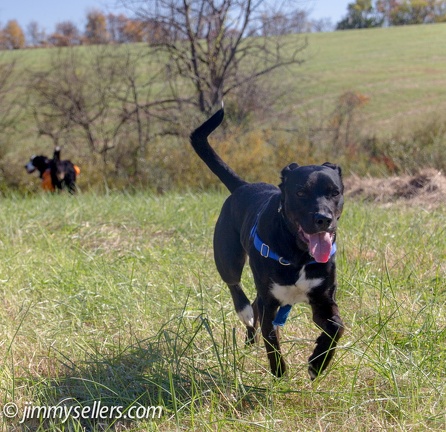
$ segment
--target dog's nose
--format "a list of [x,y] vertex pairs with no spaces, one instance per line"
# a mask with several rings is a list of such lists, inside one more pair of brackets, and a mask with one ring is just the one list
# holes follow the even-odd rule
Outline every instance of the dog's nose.
[[314,221],[317,227],[322,231],[322,230],[326,230],[330,227],[332,220],[332,218],[323,214],[319,213],[316,213],[314,217]]

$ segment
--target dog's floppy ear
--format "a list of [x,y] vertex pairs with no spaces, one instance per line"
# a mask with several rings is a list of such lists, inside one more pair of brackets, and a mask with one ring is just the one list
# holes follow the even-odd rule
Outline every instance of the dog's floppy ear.
[[281,182],[279,185],[279,186],[281,189],[286,180],[287,175],[292,171],[298,168],[300,166],[296,163],[292,163],[282,169],[281,174]]
[[326,162],[321,165],[324,166],[325,166],[330,168],[334,170],[337,170],[340,177],[342,178],[342,171],[340,166],[329,162]]

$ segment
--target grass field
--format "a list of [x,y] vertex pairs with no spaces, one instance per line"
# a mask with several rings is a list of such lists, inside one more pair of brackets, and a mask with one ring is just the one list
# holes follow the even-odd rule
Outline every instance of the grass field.
[[[420,207],[380,206],[348,200],[339,231],[338,251],[339,285],[338,301],[347,329],[329,372],[311,383],[306,373],[306,362],[318,332],[305,305],[294,307],[284,331],[284,351],[290,367],[288,378],[276,380],[269,375],[263,346],[244,348],[242,327],[235,314],[228,291],[217,275],[212,258],[212,230],[224,195],[219,193],[193,194],[168,194],[156,197],[141,193],[100,195],[11,197],[3,198],[0,213],[0,285],[2,304],[0,311],[0,406],[15,402],[20,413],[17,419],[0,418],[3,430],[75,431],[88,430],[171,431],[175,430],[228,431],[264,430],[277,431],[442,431],[446,429],[446,254],[444,243],[446,220],[444,209],[427,211]],[[126,419],[91,420],[28,419],[20,425],[19,418],[31,406],[121,406],[126,414],[134,407],[162,406],[162,418],[134,421]],[[252,281],[248,270],[243,278],[252,299]]]

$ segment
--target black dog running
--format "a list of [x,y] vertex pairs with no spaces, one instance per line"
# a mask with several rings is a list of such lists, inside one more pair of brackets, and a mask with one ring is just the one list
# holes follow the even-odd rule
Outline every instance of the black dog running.
[[76,193],[76,179],[80,172],[80,168],[68,160],[60,160],[60,147],[56,147],[53,154],[53,160],[43,155],[33,156],[25,166],[26,171],[30,174],[37,170],[42,181],[42,190],[53,192],[56,190],[62,190],[65,186],[71,194]]
[[[231,193],[223,205],[214,233],[214,257],[218,271],[230,290],[236,311],[247,328],[247,341],[251,343],[257,339],[257,330],[260,325],[272,373],[279,377],[285,373],[286,366],[281,354],[279,340],[279,328],[284,324],[292,305],[299,302],[308,302],[312,309],[314,321],[322,330],[309,361],[309,374],[313,380],[326,368],[333,356],[338,341],[343,333],[343,326],[335,299],[336,286],[335,244],[337,224],[343,209],[343,185],[340,167],[329,162],[322,165],[300,166],[294,163],[282,169],[280,187],[264,183],[249,183],[240,178],[216,153],[210,146],[207,138],[222,122],[225,112],[221,109],[191,134],[191,144],[200,157]],[[241,286],[241,274],[248,255],[258,295],[251,305]]]

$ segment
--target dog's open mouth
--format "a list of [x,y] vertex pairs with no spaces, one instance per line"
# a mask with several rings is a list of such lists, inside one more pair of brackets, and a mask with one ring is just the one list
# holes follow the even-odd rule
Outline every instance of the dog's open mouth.
[[309,251],[310,255],[314,258],[316,262],[321,263],[326,263],[330,259],[331,253],[333,243],[334,235],[333,233],[325,232],[320,232],[313,234],[309,234],[305,233],[301,227],[299,227],[299,236],[308,246]]

